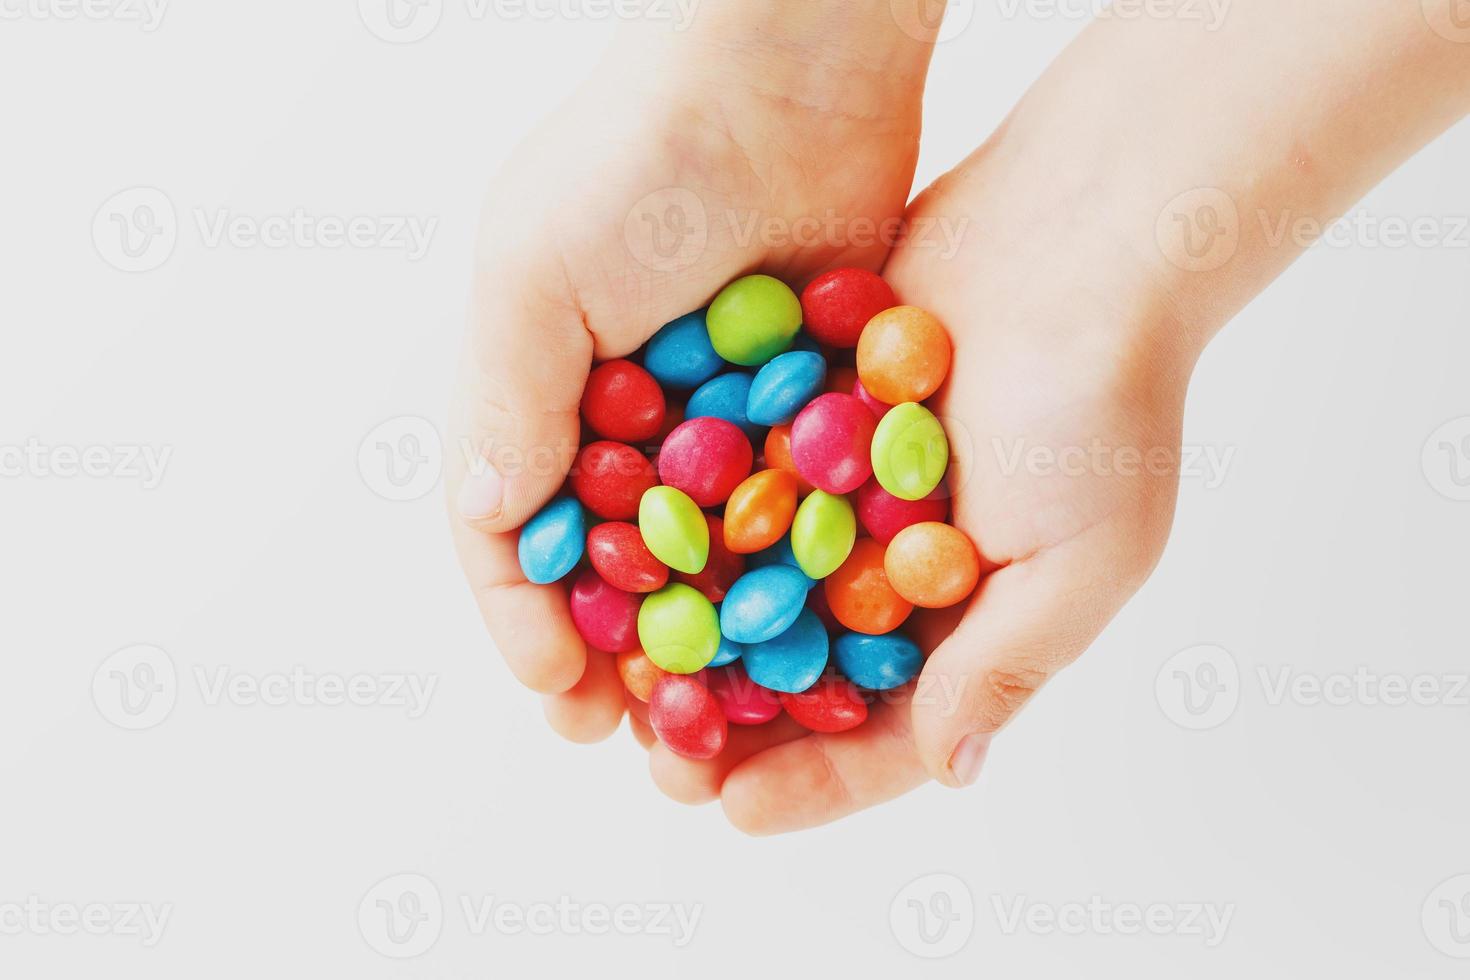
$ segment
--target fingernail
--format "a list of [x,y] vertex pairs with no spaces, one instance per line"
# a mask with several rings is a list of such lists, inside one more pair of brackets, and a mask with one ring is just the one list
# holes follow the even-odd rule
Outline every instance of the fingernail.
[[990,734],[971,734],[962,739],[958,744],[950,760],[950,768],[959,784],[963,786],[972,785],[978,778],[986,758],[992,737]]
[[488,461],[481,461],[477,470],[470,472],[462,483],[458,497],[458,507],[462,516],[469,519],[483,519],[496,516],[501,510],[504,491],[504,479]]

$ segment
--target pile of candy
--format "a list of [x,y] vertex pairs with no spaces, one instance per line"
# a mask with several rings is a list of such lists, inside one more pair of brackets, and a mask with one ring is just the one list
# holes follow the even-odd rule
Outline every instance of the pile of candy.
[[[748,276],[726,286],[709,308],[663,326],[634,360],[612,360],[592,370],[581,407],[591,437],[572,464],[568,496],[557,497],[524,526],[519,543],[520,563],[529,581],[545,584],[569,578],[571,618],[589,647],[616,655],[619,673],[630,694],[647,703],[650,724],[661,741],[681,756],[708,760],[724,749],[729,725],[758,725],[785,713],[810,730],[837,733],[864,723],[872,693],[902,687],[918,673],[924,655],[899,629],[916,607],[941,608],[965,600],[980,578],[973,542],[946,522],[949,446],[943,426],[922,403],[939,389],[949,370],[952,346],[942,324],[924,310],[898,305],[890,286],[872,272],[844,268],[815,279],[800,298],[780,280]],[[682,412],[665,394],[689,392]],[[855,366],[835,366],[855,349]]]

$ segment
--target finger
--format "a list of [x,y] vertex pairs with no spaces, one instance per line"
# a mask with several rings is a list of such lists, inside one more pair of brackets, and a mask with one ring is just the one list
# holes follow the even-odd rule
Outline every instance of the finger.
[[721,799],[727,817],[736,828],[750,835],[767,835],[794,831],[822,825],[905,794],[925,782],[928,778],[915,755],[908,704],[879,701],[872,706],[867,723],[843,734],[812,734],[756,754],[732,770],[722,784]]
[[651,727],[646,721],[639,718],[630,710],[628,714],[629,728],[631,733],[637,742],[645,749],[650,749],[657,743],[657,738]]
[[543,699],[544,714],[553,730],[572,742],[587,744],[599,742],[611,736],[617,729],[625,710],[622,682],[617,673],[613,655],[590,649],[587,654],[586,668],[577,683],[565,693],[546,695]]
[[808,735],[808,731],[784,714],[769,722],[758,726],[746,727],[732,726],[726,746],[719,756],[709,760],[693,760],[680,757],[661,744],[651,747],[649,761],[650,773],[657,787],[674,801],[689,805],[703,805],[719,798],[722,784],[730,772],[747,759],[768,749]]
[[1133,562],[1113,538],[1126,531],[1104,523],[1060,545],[1003,568],[983,580],[955,631],[936,647],[925,665],[912,709],[915,745],[926,772],[950,787],[970,786],[978,777],[993,738],[1025,706],[1045,682],[1083,653],[1145,577],[1153,561]]
[[532,690],[547,694],[569,691],[581,677],[586,663],[586,645],[571,622],[566,591],[560,584],[536,585],[525,580],[516,555],[516,534],[484,534],[455,521],[452,536],[473,595],[492,638],[516,678]]

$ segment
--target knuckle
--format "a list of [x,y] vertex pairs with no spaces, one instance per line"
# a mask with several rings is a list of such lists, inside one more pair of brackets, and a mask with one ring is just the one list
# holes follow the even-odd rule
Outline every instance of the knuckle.
[[991,732],[998,730],[1028,703],[1049,677],[1049,672],[1038,665],[1015,663],[993,669],[984,676],[976,714],[982,731]]

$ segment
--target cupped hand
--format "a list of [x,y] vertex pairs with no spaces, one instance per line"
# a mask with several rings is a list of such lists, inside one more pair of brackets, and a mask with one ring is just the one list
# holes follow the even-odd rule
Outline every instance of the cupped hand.
[[[710,12],[703,32],[671,42],[644,36],[621,44],[566,107],[521,147],[492,186],[482,222],[471,313],[452,412],[452,460],[447,486],[455,547],[487,627],[516,677],[544,695],[552,727],[575,741],[595,741],[615,731],[625,707],[612,655],[589,653],[570,621],[564,587],[528,583],[516,559],[516,530],[560,489],[579,443],[579,402],[592,363],[631,354],[666,322],[705,306],[724,283],[758,269],[797,283],[835,265],[882,266],[909,197],[917,153],[922,84],[930,48],[891,27],[847,26],[875,34],[819,43],[778,39],[767,28],[746,32],[718,18],[743,16],[737,4]],[[812,35],[795,11],[786,17],[797,36]],[[869,53],[859,64],[847,60],[859,48]]]
[[727,751],[711,762],[684,761],[657,744],[650,748],[653,777],[670,797],[693,804],[720,798],[732,823],[751,833],[774,833],[814,826],[890,799],[933,779],[955,788],[975,781],[994,738],[1048,679],[1081,654],[1153,569],[1167,537],[1175,501],[1183,401],[1196,346],[1172,315],[1156,259],[1126,249],[1086,184],[1066,194],[1044,173],[1016,164],[1004,134],[914,202],[909,227],[942,222],[966,231],[953,255],[918,240],[896,248],[884,273],[902,302],[929,309],[948,326],[955,346],[951,375],[935,402],[952,441],[953,522],[971,536],[981,553],[984,577],[969,601],[954,610],[918,611],[905,626],[931,653],[915,685],[874,702],[867,724],[842,734],[807,734],[785,718],[756,730],[733,730]]

